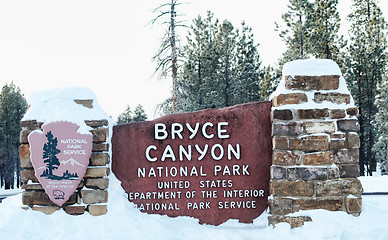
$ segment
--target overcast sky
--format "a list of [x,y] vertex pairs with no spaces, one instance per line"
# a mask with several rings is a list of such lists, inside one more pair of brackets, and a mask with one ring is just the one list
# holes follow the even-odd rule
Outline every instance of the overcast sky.
[[[116,119],[117,115],[125,110],[127,103],[133,108],[138,104],[142,104],[146,109],[148,115],[152,117],[156,105],[164,100],[170,93],[171,80],[160,81],[152,76],[155,66],[151,59],[158,47],[159,41],[163,34],[164,28],[158,25],[152,26],[146,25],[154,16],[151,10],[166,1],[149,0],[145,1],[113,0],[20,0],[16,1],[0,1],[0,86],[12,81],[21,88],[22,93],[28,98],[32,92],[43,89],[79,86],[87,86],[94,91],[102,108]],[[229,19],[237,28],[243,20],[252,27],[256,42],[260,44],[259,51],[264,65],[273,64],[285,49],[284,45],[274,30],[274,21],[281,22],[281,14],[287,10],[287,0],[229,0],[190,0],[189,4],[179,6],[177,11],[185,14],[182,18],[189,25],[198,14],[205,16],[207,10],[211,10],[219,20]],[[350,11],[350,0],[339,0],[339,7],[342,20]],[[381,5],[384,13],[388,13],[388,2],[384,1]]]

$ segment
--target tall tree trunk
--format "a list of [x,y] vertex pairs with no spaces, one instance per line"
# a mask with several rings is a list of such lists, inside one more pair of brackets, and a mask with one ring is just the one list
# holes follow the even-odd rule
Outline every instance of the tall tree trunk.
[[199,59],[198,66],[198,76],[199,96],[198,103],[200,108],[202,108],[203,102],[203,97],[201,89],[200,89],[202,84],[201,67],[201,59]]
[[228,43],[228,39],[226,39],[225,56],[225,79],[224,100],[224,107],[228,107],[229,105],[229,92],[228,94],[229,88],[229,70],[228,72],[229,64],[229,60],[228,49],[229,45]]
[[302,14],[299,15],[300,31],[300,58],[303,59],[303,46],[304,48],[303,43],[304,45],[303,40],[304,40],[303,37],[303,31],[302,18]]
[[[364,143],[364,128],[363,117],[364,111],[363,113],[362,95],[361,76],[360,71],[359,70],[357,78],[358,92],[359,115],[358,120],[359,118],[360,130],[360,142],[363,143]],[[364,169],[365,164],[364,145],[365,144],[361,144],[359,150],[359,159],[360,175],[363,176],[364,176],[365,168]]]
[[170,20],[171,18],[170,27],[171,35],[170,39],[171,53],[171,59],[172,63],[171,67],[172,73],[172,86],[173,90],[172,97],[172,104],[173,102],[172,111],[176,113],[177,105],[177,85],[176,87],[177,79],[177,54],[176,43],[175,22],[176,13],[175,10],[175,0],[171,0],[171,15]]
[[385,165],[386,165],[385,168],[387,174],[388,172],[388,142],[387,144],[387,155]]

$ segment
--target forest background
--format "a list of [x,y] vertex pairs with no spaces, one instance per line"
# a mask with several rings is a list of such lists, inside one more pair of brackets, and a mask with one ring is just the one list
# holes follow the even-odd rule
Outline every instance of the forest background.
[[[360,135],[361,144],[360,151],[360,175],[371,175],[379,163],[382,173],[386,173],[387,137],[388,79],[386,73],[386,32],[387,28],[383,13],[377,0],[352,0],[350,11],[341,22],[339,11],[339,2],[335,0],[287,0],[287,7],[276,22],[273,27],[285,47],[277,60],[269,64],[263,64],[259,43],[249,22],[233,22],[227,19],[218,19],[216,13],[208,12],[188,21],[185,10],[191,3],[175,0],[158,1],[146,28],[156,28],[163,30],[154,55],[154,78],[161,79],[164,85],[172,86],[165,96],[165,100],[158,105],[159,113],[164,114],[173,112],[192,111],[208,108],[219,108],[246,102],[268,99],[269,94],[274,90],[281,77],[281,68],[285,62],[297,59],[316,58],[331,58],[339,64],[357,105],[359,109]],[[4,85],[0,98],[1,137],[0,142],[0,173],[1,185],[8,189],[18,185],[20,167],[17,154],[17,141],[19,129],[14,123],[19,121],[26,108],[26,100],[18,87],[12,82]],[[148,118],[142,105],[138,105],[133,114],[128,104],[125,111],[118,116],[118,122],[142,121]],[[7,104],[1,105],[1,101],[8,103],[13,96],[15,104]],[[16,82],[20,76],[16,72],[11,78]],[[271,48],[278,50],[274,40]],[[347,25],[347,31],[343,31],[342,25]],[[86,47],[85,52],[92,49]],[[11,62],[17,65],[13,58]],[[67,80],[68,85],[73,80]],[[135,37],[137,32],[132,32]]]

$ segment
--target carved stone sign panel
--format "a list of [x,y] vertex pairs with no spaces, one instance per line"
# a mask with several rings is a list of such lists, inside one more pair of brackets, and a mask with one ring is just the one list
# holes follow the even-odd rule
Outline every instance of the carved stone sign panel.
[[270,117],[271,101],[245,104],[218,110],[214,109],[195,112],[169,115],[153,121],[127,124],[115,126],[113,130],[112,145],[112,170],[121,182],[123,187],[128,194],[129,201],[135,203],[138,209],[144,212],[167,215],[172,217],[181,216],[191,216],[199,219],[201,223],[218,225],[230,219],[237,219],[241,222],[250,223],[267,208],[267,200],[269,188],[269,170],[271,163],[271,128]]
[[87,169],[91,155],[93,138],[92,134],[82,134],[77,132],[79,125],[69,122],[59,121],[57,122],[52,122],[42,125],[43,132],[38,130],[31,133],[28,138],[30,144],[31,160],[36,176],[52,202],[60,206],[64,204],[74,192],[83,178]]

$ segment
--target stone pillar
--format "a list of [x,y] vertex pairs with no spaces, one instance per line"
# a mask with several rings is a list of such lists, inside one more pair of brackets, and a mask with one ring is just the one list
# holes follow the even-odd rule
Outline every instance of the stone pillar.
[[[63,209],[66,213],[74,215],[82,214],[86,211],[95,216],[101,215],[107,213],[108,189],[109,181],[108,176],[110,172],[110,163],[108,137],[108,120],[95,120],[91,119],[84,122],[92,129],[90,131],[93,136],[93,146],[92,153],[86,173],[83,179],[80,183],[77,189],[70,198],[61,208],[51,202],[41,185],[37,180],[30,158],[29,142],[27,137],[33,131],[42,127],[43,123],[35,120],[22,121],[20,124],[22,128],[20,135],[20,143],[19,152],[22,170],[21,175],[22,189],[24,190],[22,194],[22,201],[25,206],[24,209],[31,209],[50,214],[58,210]],[[93,100],[73,100],[78,104],[82,105],[87,108],[93,108]]]
[[360,128],[357,118],[358,111],[349,92],[346,87],[346,83],[337,65],[332,60],[299,60],[285,64],[283,71],[283,78],[272,97],[273,107],[271,111],[272,125],[273,153],[272,159],[269,206],[272,215],[268,221],[274,225],[279,222],[288,222],[293,227],[302,226],[304,221],[312,221],[309,217],[302,216],[298,217],[286,216],[300,210],[323,209],[334,211],[344,211],[356,215],[360,215],[362,202],[361,195],[363,190],[360,182],[357,178],[359,174],[359,151],[360,141],[357,132]]

